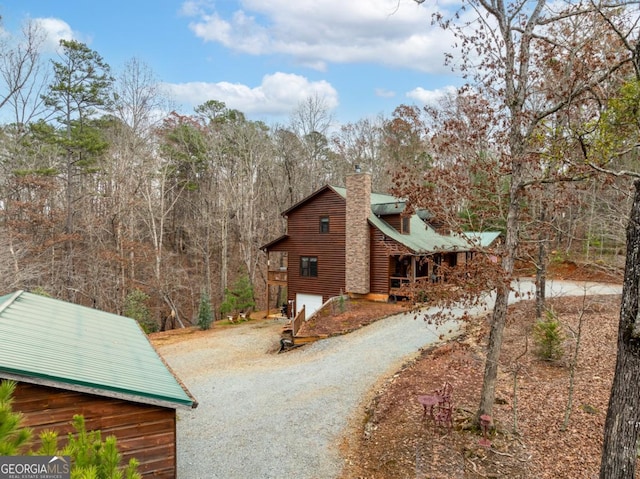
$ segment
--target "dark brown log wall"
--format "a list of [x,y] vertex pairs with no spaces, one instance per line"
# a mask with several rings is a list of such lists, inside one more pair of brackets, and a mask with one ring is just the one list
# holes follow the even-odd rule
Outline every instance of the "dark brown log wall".
[[[287,231],[289,239],[278,245],[278,250],[288,250],[288,300],[295,300],[295,293],[321,294],[324,301],[345,291],[345,200],[331,189],[326,189],[306,204],[289,213]],[[300,256],[318,256],[318,278],[300,276]],[[329,233],[319,233],[320,217],[329,216]]]
[[[288,300],[295,300],[296,293],[321,294],[324,301],[345,291],[346,201],[329,187],[305,203],[289,212],[288,216],[287,239],[275,244],[270,251],[288,251]],[[371,227],[370,284],[370,293],[389,294],[389,254],[407,253],[407,249],[384,235],[375,228]],[[300,277],[300,256],[318,256],[318,278]],[[320,219],[323,215],[329,217],[329,233],[319,233]],[[392,226],[400,228],[401,220],[400,215],[389,215],[384,217],[385,221],[391,220]]]
[[[58,431],[61,446],[65,442],[67,434],[74,431],[71,423],[74,415],[79,414],[84,415],[87,431],[100,430],[103,439],[110,435],[116,435],[119,450],[123,455],[123,463],[127,463],[132,456],[140,462],[139,472],[145,477],[172,479],[176,478],[176,413],[174,409],[132,402],[20,382],[17,386],[14,396],[13,410],[24,414],[23,426],[32,428],[36,439],[40,432],[47,429]],[[40,445],[35,441],[32,448],[37,449]]]
[[391,215],[385,215],[380,218],[383,220],[396,230],[396,231],[401,232],[402,224],[402,218],[400,214],[395,214]]
[[371,292],[377,294],[389,294],[389,290],[390,286],[389,281],[390,272],[389,249],[389,245],[385,241],[385,237],[378,229],[371,227],[371,257],[370,255],[371,267],[370,277],[371,283]]

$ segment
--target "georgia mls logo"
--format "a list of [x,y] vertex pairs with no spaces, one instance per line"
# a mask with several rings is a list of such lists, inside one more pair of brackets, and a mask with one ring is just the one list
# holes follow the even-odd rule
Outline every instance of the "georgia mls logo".
[[53,456],[47,464],[50,471],[59,470],[62,474],[62,472],[66,473],[70,473],[70,466],[69,462],[65,457],[57,456]]
[[66,456],[0,456],[0,479],[70,479],[70,458]]

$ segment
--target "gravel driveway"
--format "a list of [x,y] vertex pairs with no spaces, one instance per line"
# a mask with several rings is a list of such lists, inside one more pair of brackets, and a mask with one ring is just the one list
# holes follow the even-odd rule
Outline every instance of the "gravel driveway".
[[[437,328],[406,314],[399,314],[382,320],[350,334],[320,341],[284,354],[276,354],[280,325],[275,321],[251,323],[190,342],[188,348],[178,343],[158,347],[159,351],[200,403],[197,409],[178,412],[178,471],[180,479],[252,479],[265,478],[328,479],[337,477],[343,465],[338,447],[348,422],[376,383],[396,372],[403,363],[417,354],[420,349],[457,334],[461,326],[454,320]],[[548,296],[594,294],[620,294],[621,286],[556,281],[548,284]],[[530,281],[523,281],[518,285],[521,292],[534,291]],[[492,298],[487,297],[487,308],[491,308]]]

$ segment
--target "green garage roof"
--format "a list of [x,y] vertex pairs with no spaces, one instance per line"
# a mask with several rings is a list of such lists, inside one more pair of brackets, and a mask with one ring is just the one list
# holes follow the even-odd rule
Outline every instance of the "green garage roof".
[[0,297],[0,376],[21,381],[64,388],[144,403],[157,404],[169,407],[182,406],[195,407],[196,401],[180,383],[153,347],[135,320],[125,317],[22,291]]

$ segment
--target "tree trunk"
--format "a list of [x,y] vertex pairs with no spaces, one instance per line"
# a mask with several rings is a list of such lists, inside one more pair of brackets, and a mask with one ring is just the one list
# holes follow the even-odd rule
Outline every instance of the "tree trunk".
[[480,404],[476,420],[479,421],[480,416],[485,415],[491,416],[494,402],[499,360],[503,338],[503,334],[506,321],[509,291],[509,285],[503,285],[498,288],[496,300],[494,307],[484,372]]
[[510,291],[510,283],[512,278],[519,240],[518,231],[523,170],[522,151],[518,146],[523,144],[515,128],[514,127],[511,141],[514,157],[512,161],[512,169],[505,237],[505,245],[502,258],[503,280],[497,289],[490,333],[479,408],[475,421],[479,423],[480,416],[485,415],[491,416],[494,402],[499,360],[506,321],[508,302]]
[[627,228],[627,248],[625,272],[619,323],[617,361],[605,425],[600,474],[600,479],[634,479],[638,450],[638,439],[640,427],[640,328],[639,284],[640,278],[640,179],[634,183],[636,190]]

